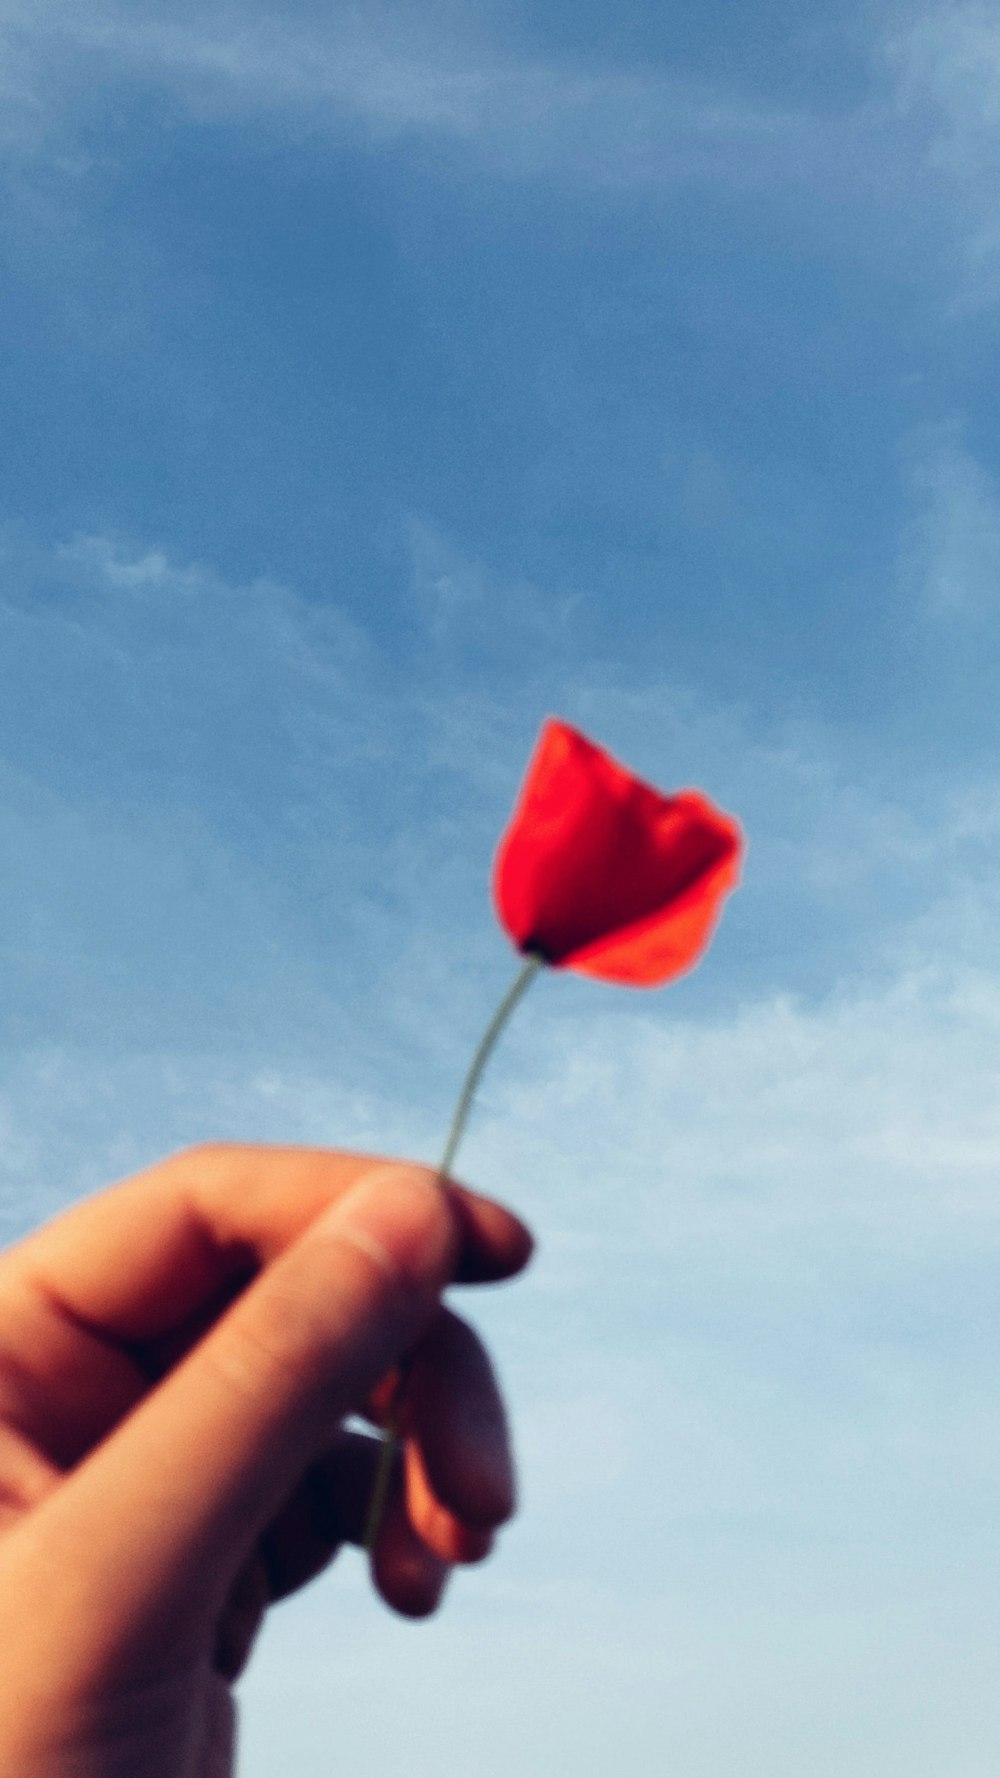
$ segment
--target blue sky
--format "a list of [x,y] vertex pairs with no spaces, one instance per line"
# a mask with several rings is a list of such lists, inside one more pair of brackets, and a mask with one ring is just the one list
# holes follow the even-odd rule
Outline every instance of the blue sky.
[[1000,641],[1000,27],[987,7],[514,4],[115,4],[0,0],[0,947],[3,974],[0,1210],[7,1233],[173,1147],[208,1135],[365,1145],[434,1157],[467,1055],[511,967],[486,897],[490,858],[541,718],[565,715],[665,787],[697,782],[743,819],[752,841],[745,883],[703,968],[665,994],[638,997],[559,977],[540,982],[496,1061],[463,1157],[467,1176],[524,1207],[542,1237],[532,1276],[472,1308],[495,1342],[520,1426],[525,1512],[489,1568],[457,1580],[449,1613],[418,1630],[381,1617],[352,1559],[277,1617],[246,1690],[245,1778],[349,1772],[603,1778],[610,1767],[775,1778],[986,1778],[1000,1756],[992,1655],[998,1633],[1000,829],[996,675]]

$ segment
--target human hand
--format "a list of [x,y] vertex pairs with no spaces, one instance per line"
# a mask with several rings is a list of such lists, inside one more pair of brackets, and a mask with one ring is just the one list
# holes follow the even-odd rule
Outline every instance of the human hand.
[[527,1262],[531,1237],[511,1213],[420,1168],[327,1151],[221,1146],[190,1150],[70,1210],[0,1257],[0,1774],[5,1778],[230,1778],[235,1724],[230,1684],[242,1668],[268,1605],[318,1574],[345,1541],[361,1541],[379,1444],[343,1427],[352,1413],[380,1420],[398,1360],[406,1358],[401,1424],[404,1452],[371,1561],[376,1588],[394,1609],[418,1617],[435,1609],[452,1563],[480,1559],[515,1502],[504,1411],[486,1355],[472,1331],[440,1303],[447,1284],[507,1278]]

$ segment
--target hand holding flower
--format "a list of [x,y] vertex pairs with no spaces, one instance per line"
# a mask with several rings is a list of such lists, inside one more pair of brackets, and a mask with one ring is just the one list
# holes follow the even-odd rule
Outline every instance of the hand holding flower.
[[[458,1101],[439,1168],[442,1177],[450,1171],[482,1073],[504,1026],[535,975],[545,966],[573,971],[613,983],[645,988],[662,985],[695,966],[708,945],[725,897],[738,884],[743,845],[740,826],[693,789],[666,796],[633,775],[569,724],[552,719],[544,725],[513,816],[499,846],[494,875],[494,897],[499,920],[525,960],[477,1047]],[[373,1493],[366,1536],[369,1549],[375,1544],[388,1486],[404,1381],[399,1379],[397,1399],[387,1405],[384,1459]]]

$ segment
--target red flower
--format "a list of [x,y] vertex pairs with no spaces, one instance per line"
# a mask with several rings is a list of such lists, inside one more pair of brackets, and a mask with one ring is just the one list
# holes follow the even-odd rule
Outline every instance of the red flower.
[[631,986],[658,986],[691,968],[707,946],[724,898],[738,883],[743,842],[740,827],[695,790],[666,796],[637,778],[568,724],[551,719],[544,725],[513,816],[498,850],[493,891],[500,921],[521,952],[539,954],[548,964]]

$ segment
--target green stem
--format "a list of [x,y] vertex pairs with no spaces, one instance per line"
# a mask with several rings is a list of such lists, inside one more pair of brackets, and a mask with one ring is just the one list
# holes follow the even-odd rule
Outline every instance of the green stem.
[[527,957],[496,1011],[482,1038],[473,1058],[457,1103],[438,1170],[438,1179],[444,1179],[448,1176],[468,1120],[469,1113],[483,1072],[500,1035],[520,1000],[544,963],[544,959],[533,952]]
[[[437,1173],[438,1181],[444,1181],[448,1177],[467,1122],[482,1075],[498,1039],[523,995],[545,962],[544,958],[534,952],[526,956],[514,980],[499,1005],[484,1033],[470,1064],[454,1113]],[[388,1419],[369,1505],[363,1548],[372,1553],[387,1501],[398,1444],[399,1423],[397,1390],[397,1402]]]

